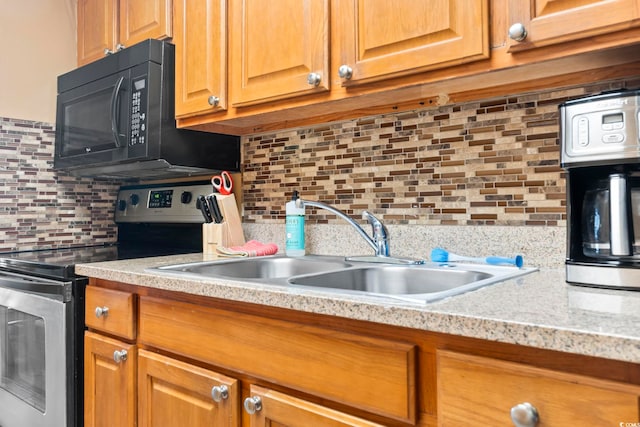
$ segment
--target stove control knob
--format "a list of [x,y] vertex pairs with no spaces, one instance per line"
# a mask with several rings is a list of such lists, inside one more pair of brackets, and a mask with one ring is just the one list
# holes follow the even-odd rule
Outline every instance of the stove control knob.
[[192,200],[192,193],[187,191],[184,191],[181,195],[181,203],[186,204],[190,203]]
[[139,195],[134,193],[135,194],[131,194],[130,199],[132,205],[134,206],[138,205],[140,199]]
[[118,200],[118,210],[120,211],[124,211],[126,208],[127,204],[125,200]]

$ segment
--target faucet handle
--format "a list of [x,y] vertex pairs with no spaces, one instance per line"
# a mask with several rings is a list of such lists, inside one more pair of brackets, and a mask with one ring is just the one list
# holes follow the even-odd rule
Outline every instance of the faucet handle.
[[372,226],[373,239],[376,245],[376,255],[388,257],[389,256],[388,231],[386,227],[381,221],[372,214],[366,210],[362,212],[362,218],[367,220]]
[[382,223],[379,219],[366,210],[362,212],[362,218],[368,221],[372,226],[372,230],[374,238],[381,238],[386,239],[388,234],[386,227]]

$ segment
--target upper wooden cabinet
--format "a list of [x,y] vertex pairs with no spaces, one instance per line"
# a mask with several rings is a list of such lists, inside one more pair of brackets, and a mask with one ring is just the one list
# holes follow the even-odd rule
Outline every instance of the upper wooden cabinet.
[[173,41],[176,47],[176,86],[175,107],[176,117],[187,117],[191,115],[227,109],[227,0],[174,0],[174,36]]
[[633,22],[640,17],[640,2],[635,0],[519,0],[510,2],[510,23],[509,36],[511,40],[510,50],[514,51],[549,45],[567,41],[581,39],[596,35],[607,33],[640,25],[640,22]]
[[78,30],[77,54],[79,67],[80,66],[101,58],[106,54],[132,45],[149,38],[163,39],[172,37],[172,0],[78,0],[77,8]]
[[229,25],[230,57],[231,101],[234,106],[241,106],[329,90],[329,0],[235,0],[230,2],[230,21]]
[[113,50],[118,42],[118,33],[119,29],[118,20],[118,5],[112,0],[78,0],[77,7],[77,57],[78,65],[80,66],[95,60],[101,58],[105,55],[105,50]]
[[335,37],[333,48],[337,49],[333,66],[345,84],[379,79],[391,76],[396,76],[487,58],[489,54],[488,0],[470,1],[463,0],[435,0],[427,2],[421,0],[383,1],[353,0],[339,0],[335,2],[333,26]]
[[437,0],[433,2],[410,0],[387,2],[364,0],[339,0],[331,2],[331,13],[327,1],[315,1],[279,0],[267,3],[259,0],[240,0],[231,2],[230,41],[230,72],[232,104],[236,107],[331,90],[330,81],[339,76],[343,84],[377,80],[487,58],[489,54],[488,0],[469,2],[461,0]]

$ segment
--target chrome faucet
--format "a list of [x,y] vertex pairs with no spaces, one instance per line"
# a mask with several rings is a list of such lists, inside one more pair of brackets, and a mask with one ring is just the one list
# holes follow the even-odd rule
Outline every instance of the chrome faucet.
[[402,258],[396,258],[390,257],[389,240],[390,240],[388,230],[381,221],[372,214],[366,210],[362,212],[362,218],[367,220],[371,224],[373,237],[369,236],[356,221],[341,211],[331,206],[321,202],[296,199],[296,205],[299,209],[308,206],[324,209],[342,218],[355,228],[356,230],[374,250],[375,256],[346,257],[347,261],[374,262],[379,262],[401,264],[422,264],[425,260],[421,260]]

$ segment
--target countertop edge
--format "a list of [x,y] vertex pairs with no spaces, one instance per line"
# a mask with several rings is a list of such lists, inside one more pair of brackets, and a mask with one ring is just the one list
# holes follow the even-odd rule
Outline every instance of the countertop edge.
[[[498,310],[499,302],[495,302],[496,307],[486,306],[489,314],[481,313],[481,304],[487,305],[486,299],[500,301],[500,295],[505,295],[504,304],[508,304],[507,296],[519,295],[519,288],[536,286],[536,281],[544,282],[561,276],[559,271],[541,271],[444,300],[426,304],[407,303],[386,298],[368,297],[364,298],[321,291],[219,279],[209,279],[203,280],[168,276],[146,272],[145,268],[197,260],[197,255],[187,256],[159,257],[76,265],[76,273],[100,279],[109,280],[152,288],[308,312],[441,333],[513,344],[635,363],[640,363],[640,335],[627,334],[558,321],[534,317],[534,322],[516,312],[512,319]],[[585,318],[585,323],[598,322],[612,316],[580,310],[579,315]],[[567,287],[565,283],[557,283],[558,287]]]

